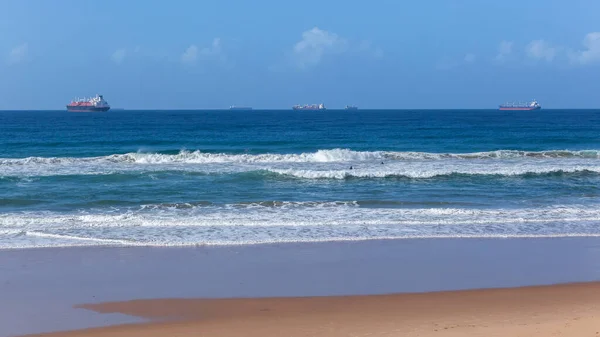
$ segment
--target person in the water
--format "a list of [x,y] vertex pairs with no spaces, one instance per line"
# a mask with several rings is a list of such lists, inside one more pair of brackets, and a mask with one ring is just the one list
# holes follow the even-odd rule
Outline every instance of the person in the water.
[[352,170],[353,168],[351,165],[349,169]]

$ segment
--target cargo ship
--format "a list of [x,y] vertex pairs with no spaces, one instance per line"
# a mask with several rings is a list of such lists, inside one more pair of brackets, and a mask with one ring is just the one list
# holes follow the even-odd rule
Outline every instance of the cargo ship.
[[356,106],[351,105],[347,105],[345,108],[345,110],[358,110],[358,107]]
[[321,103],[322,104],[301,105],[295,105],[291,108],[294,110],[326,110],[325,105]]
[[499,106],[499,110],[525,111],[537,110],[541,109],[541,105],[535,100],[533,100],[533,101],[521,103],[522,102],[514,103],[506,103]]
[[251,107],[241,106],[237,106],[233,105],[228,109],[233,110],[253,110],[253,108]]
[[67,111],[74,112],[104,112],[109,110],[110,106],[104,99],[102,95],[96,95],[95,97],[89,98],[78,99],[74,100],[66,106]]

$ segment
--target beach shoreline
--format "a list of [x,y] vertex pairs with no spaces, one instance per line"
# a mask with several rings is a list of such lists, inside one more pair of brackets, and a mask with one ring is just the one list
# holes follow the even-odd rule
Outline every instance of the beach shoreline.
[[[486,293],[495,288],[526,289],[522,287],[573,283],[575,288],[596,289],[581,282],[600,282],[600,238],[550,238],[546,239],[484,239],[390,240],[353,242],[178,248],[153,248],[141,247],[119,248],[95,247],[22,249],[0,251],[0,336],[4,337],[64,331],[82,331],[86,333],[116,329],[143,329],[160,324],[164,335],[180,334],[163,329],[186,326],[197,328],[198,322],[149,322],[148,318],[138,313],[120,310],[102,314],[78,306],[131,301],[151,301],[143,303],[164,303],[165,299],[227,301],[261,301],[265,298],[285,299],[282,303],[287,305],[291,298],[336,298],[340,296],[351,302],[358,296],[378,295],[387,298],[425,293],[435,297],[440,293],[479,289]],[[532,306],[524,315],[535,312],[542,298],[529,301]],[[557,311],[579,304],[563,302],[554,305]],[[395,309],[370,316],[395,317]],[[374,310],[379,306],[377,301],[365,303],[362,307]],[[301,324],[305,318],[290,318],[289,325]],[[568,292],[560,290],[550,297],[567,296]],[[349,313],[349,324],[359,319]],[[322,317],[333,317],[335,310],[331,310]],[[552,321],[567,319],[558,315]],[[582,298],[595,299],[593,293]],[[372,325],[366,321],[365,329]]]
[[493,336],[498,335],[525,336],[597,336],[600,332],[600,327],[597,323],[600,316],[600,282],[512,288],[505,288],[401,294],[326,297],[195,299],[171,299],[139,300],[81,305],[77,307],[103,314],[118,313],[140,317],[152,321],[148,323],[130,324],[29,336],[66,337],[134,336],[280,336],[283,330],[286,336],[352,336],[367,335],[390,336]]

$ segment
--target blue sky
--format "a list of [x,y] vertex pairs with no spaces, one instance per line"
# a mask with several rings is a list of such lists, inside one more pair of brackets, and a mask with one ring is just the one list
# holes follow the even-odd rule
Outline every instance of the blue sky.
[[269,108],[288,108],[294,104],[322,102],[332,108],[353,104],[366,108],[492,108],[507,100],[537,99],[547,108],[600,108],[600,22],[600,0],[422,0],[416,1],[388,0],[357,1],[205,0],[150,1],[128,0],[1,0],[0,5],[0,109],[62,109],[72,98],[102,93],[113,107],[133,108],[225,108],[233,104]]

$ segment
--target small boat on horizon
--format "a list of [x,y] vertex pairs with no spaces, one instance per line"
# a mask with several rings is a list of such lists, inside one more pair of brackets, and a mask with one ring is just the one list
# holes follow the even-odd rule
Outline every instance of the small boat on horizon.
[[345,110],[358,110],[358,107],[353,105],[346,105]]
[[237,106],[234,105],[230,106],[229,110],[253,110],[253,108],[252,107],[244,106]]

